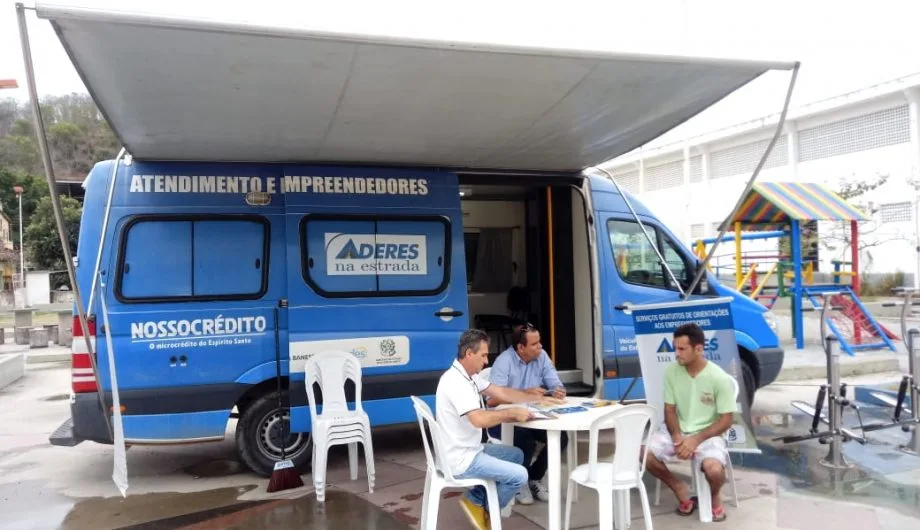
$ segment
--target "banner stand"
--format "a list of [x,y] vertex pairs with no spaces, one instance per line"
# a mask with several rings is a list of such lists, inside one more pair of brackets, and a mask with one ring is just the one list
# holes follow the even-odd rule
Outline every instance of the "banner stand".
[[704,354],[707,360],[714,362],[737,381],[739,389],[732,427],[723,434],[730,452],[760,454],[747,401],[742,366],[735,338],[731,308],[732,298],[722,297],[643,305],[633,305],[630,309],[633,319],[636,341],[647,402],[659,410],[659,420],[664,421],[663,375],[668,366],[676,362],[674,354],[673,333],[679,326],[689,323],[695,323],[701,327],[705,335]]

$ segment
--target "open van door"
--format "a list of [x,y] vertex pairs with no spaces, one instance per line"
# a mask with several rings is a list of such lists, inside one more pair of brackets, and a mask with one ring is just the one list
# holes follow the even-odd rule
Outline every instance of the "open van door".
[[[681,299],[681,289],[686,289],[696,272],[698,265],[697,261],[686,254],[668,232],[655,220],[642,216],[642,227],[633,216],[623,213],[604,213],[598,225],[601,253],[601,266],[607,273],[604,310],[608,313],[603,320],[611,324],[615,347],[612,351],[605,349],[605,374],[612,366],[616,373],[617,383],[605,385],[605,398],[620,398],[627,390],[633,377],[639,376],[641,372],[632,317],[629,309],[631,305],[675,302]],[[645,396],[641,379],[629,392],[628,399],[641,399]],[[667,267],[659,260],[659,254],[664,257]],[[674,280],[680,283],[680,289],[674,285]],[[648,235],[642,233],[643,225]]]

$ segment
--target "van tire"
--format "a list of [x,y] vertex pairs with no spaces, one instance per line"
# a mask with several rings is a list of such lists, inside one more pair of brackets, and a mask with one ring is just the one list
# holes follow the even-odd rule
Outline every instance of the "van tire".
[[742,374],[748,408],[750,411],[753,404],[756,390],[756,382],[751,368],[746,362],[742,362]]
[[[241,411],[235,435],[238,454],[241,460],[248,468],[261,477],[269,477],[272,473],[275,462],[280,461],[280,437],[285,418],[289,421],[289,414],[279,415],[277,391],[272,391],[253,400]],[[293,461],[294,466],[300,473],[308,472],[312,459],[312,436],[308,433],[289,433],[289,445],[285,449],[286,453],[285,457]],[[288,402],[287,391],[283,391],[282,402]]]

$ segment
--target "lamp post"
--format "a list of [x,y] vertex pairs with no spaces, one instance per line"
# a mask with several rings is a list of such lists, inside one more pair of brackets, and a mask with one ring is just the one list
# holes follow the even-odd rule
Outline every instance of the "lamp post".
[[22,186],[16,185],[13,189],[18,199],[19,223],[19,242],[20,264],[20,281],[21,287],[25,287],[24,264],[23,239],[22,201],[22,194],[24,190]]

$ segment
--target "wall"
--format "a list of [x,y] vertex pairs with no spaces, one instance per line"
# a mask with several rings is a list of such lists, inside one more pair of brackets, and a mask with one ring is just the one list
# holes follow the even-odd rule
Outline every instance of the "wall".
[[42,305],[50,304],[50,273],[46,271],[26,271],[26,286],[29,306]]
[[11,225],[10,219],[4,215],[0,215],[0,247],[7,250],[14,250],[14,245],[12,240]]
[[[913,201],[917,193],[907,180],[920,177],[920,109],[912,102],[918,99],[920,84],[809,114],[801,113],[788,120],[757,181],[818,182],[836,191],[844,180],[874,180],[879,175],[889,175],[885,185],[852,201],[878,206]],[[652,155],[632,154],[612,163],[610,170],[624,186],[636,193],[676,233],[688,244],[697,238],[716,236],[718,224],[732,211],[776,127],[772,126],[720,138],[713,133],[694,145],[692,139],[683,144],[654,150]],[[860,224],[860,240],[864,248],[860,256],[861,272],[883,275],[901,271],[911,276],[918,268],[916,215],[914,211],[895,220],[876,213],[871,220]],[[849,250],[841,237],[842,223],[819,222],[821,269],[830,270],[833,259],[851,260]],[[743,242],[744,252],[776,252],[777,240]],[[733,267],[734,242],[720,243],[717,263]]]

